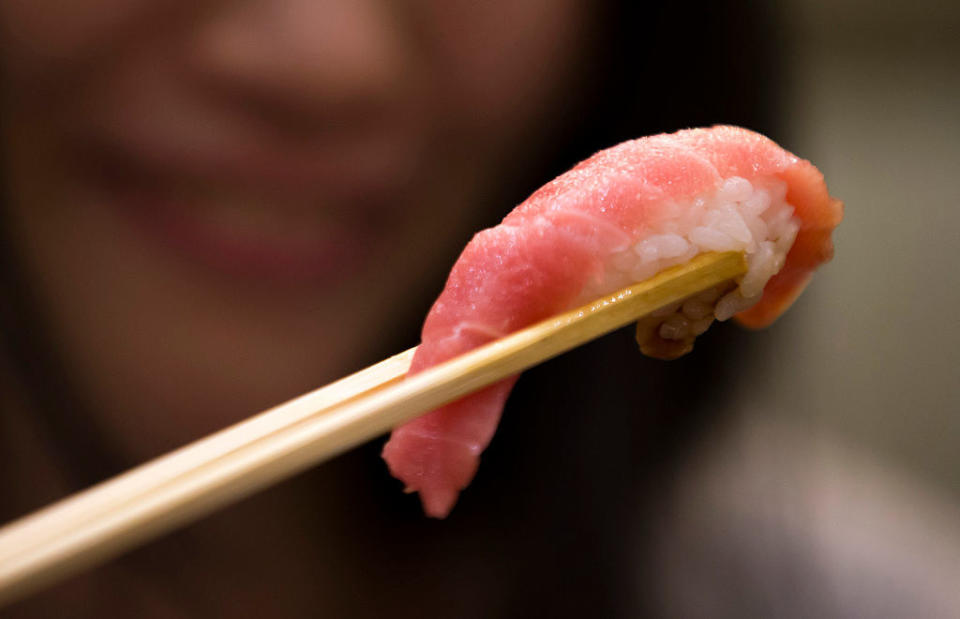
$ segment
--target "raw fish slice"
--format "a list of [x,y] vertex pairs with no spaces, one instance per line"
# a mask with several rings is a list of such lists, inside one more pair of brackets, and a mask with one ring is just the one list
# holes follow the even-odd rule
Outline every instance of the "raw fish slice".
[[[762,297],[741,297],[738,291],[707,291],[704,300],[728,311],[753,305],[736,316],[745,324],[758,327],[773,321],[802,290],[814,268],[832,256],[831,232],[842,216],[842,204],[829,197],[821,175],[810,163],[791,154],[759,134],[735,127],[715,127],[633,140],[600,152],[541,188],[506,217],[500,225],[476,234],[455,264],[444,289],[425,320],[420,344],[409,371],[413,374],[595,297],[651,275],[650,269],[664,268],[725,242],[747,249],[749,259],[780,271],[765,283]],[[419,491],[427,515],[445,517],[476,472],[480,454],[493,436],[515,376],[397,427],[382,452],[392,474],[404,482],[408,491]],[[647,342],[640,341],[642,350],[667,357],[688,351],[696,334],[705,329],[713,317],[689,319],[676,307],[648,325]],[[752,212],[749,200],[779,191],[786,197],[762,212],[767,221]],[[779,238],[743,238],[753,230],[765,230],[775,225],[784,231]],[[772,255],[776,244],[793,242],[785,257]],[[678,254],[679,239],[690,243],[690,254]]]
[[800,225],[800,230],[783,267],[765,286],[763,296],[757,304],[735,316],[737,321],[747,327],[760,328],[767,326],[788,309],[805,288],[817,267],[831,259],[833,255],[832,232],[842,219],[843,203],[830,197],[822,174],[813,164],[782,149],[774,142],[763,136],[738,127],[721,126],[706,130],[683,131],[673,134],[679,140],[700,152],[712,162],[723,177],[740,176],[746,178],[770,175],[780,177],[787,185],[786,201],[793,206]]

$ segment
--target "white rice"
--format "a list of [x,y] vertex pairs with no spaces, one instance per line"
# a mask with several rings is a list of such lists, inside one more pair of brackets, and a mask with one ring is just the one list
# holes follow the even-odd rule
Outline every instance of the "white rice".
[[752,182],[740,177],[728,178],[712,195],[699,196],[688,203],[668,205],[663,211],[663,219],[654,223],[641,240],[610,256],[602,281],[584,292],[584,298],[600,295],[607,289],[645,280],[665,269],[688,261],[698,254],[713,251],[744,251],[747,257],[748,271],[731,291],[727,288],[707,291],[672,307],[664,308],[652,315],[657,324],[638,327],[638,340],[643,329],[663,340],[686,341],[692,346],[692,338],[706,330],[713,319],[724,321],[755,304],[760,298],[766,284],[782,267],[799,229],[799,221],[793,216],[794,208],[785,200],[786,184],[775,178],[759,178]]

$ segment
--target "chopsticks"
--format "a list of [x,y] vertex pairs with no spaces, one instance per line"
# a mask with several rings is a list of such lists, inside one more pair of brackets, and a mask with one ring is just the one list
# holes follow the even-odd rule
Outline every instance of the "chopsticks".
[[415,349],[409,350],[198,441],[0,528],[0,602],[1,606],[170,531],[369,440],[414,417],[576,347],[672,303],[746,273],[745,257],[739,252],[702,254],[685,264],[667,270],[650,279],[507,336],[410,377],[404,378]]

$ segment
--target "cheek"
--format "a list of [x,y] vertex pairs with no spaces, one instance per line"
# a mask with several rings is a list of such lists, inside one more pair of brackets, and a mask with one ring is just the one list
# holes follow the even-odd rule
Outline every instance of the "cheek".
[[168,10],[179,4],[178,0],[85,0],[80,2],[53,0],[3,0],[0,4],[0,57],[9,76],[14,78],[43,76],[62,71],[93,58],[129,37],[132,24],[148,21],[158,9]]
[[592,25],[590,5],[578,0],[518,0],[514,2],[488,2],[424,0],[419,5],[424,25],[424,36],[428,39],[429,53],[447,90],[443,95],[476,131],[507,133],[521,128],[534,115],[547,111],[550,97],[569,80],[585,50],[586,36]]

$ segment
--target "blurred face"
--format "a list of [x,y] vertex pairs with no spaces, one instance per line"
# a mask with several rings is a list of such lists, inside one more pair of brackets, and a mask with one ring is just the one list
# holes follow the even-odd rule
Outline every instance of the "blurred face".
[[509,153],[521,167],[526,145],[537,141],[551,125],[550,110],[582,48],[587,16],[577,0],[450,1],[446,0],[89,0],[64,4],[53,0],[4,0],[0,5],[0,59],[7,82],[2,103],[3,141],[12,238],[70,375],[100,417],[94,421],[132,457],[143,457],[224,425],[354,369],[391,327],[406,298],[423,295],[426,277],[445,267],[436,262],[468,237],[480,188],[494,182]]

